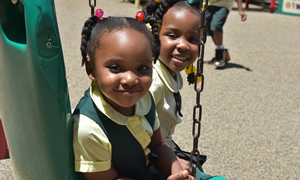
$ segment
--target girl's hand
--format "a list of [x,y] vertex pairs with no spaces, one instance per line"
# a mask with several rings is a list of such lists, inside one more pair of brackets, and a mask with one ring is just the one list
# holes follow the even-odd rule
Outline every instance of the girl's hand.
[[182,170],[184,171],[180,171],[180,172],[169,176],[167,180],[194,180],[196,179],[192,176],[190,176],[187,170]]
[[190,175],[192,172],[191,167],[189,162],[183,159],[180,159],[178,156],[177,158],[180,164],[183,169],[183,170],[187,170]]

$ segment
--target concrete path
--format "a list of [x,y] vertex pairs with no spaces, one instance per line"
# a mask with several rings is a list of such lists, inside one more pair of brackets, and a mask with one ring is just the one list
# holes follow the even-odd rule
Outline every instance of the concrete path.
[[[201,103],[203,107],[201,134],[199,141],[199,150],[209,157],[203,167],[206,173],[214,175],[221,175],[229,179],[300,179],[300,72],[300,32],[300,17],[280,14],[271,14],[263,8],[251,4],[246,12],[249,19],[245,22],[241,22],[236,7],[230,13],[224,28],[224,45],[229,49],[231,60],[223,69],[216,69],[211,65],[205,64],[204,69],[205,81],[204,90],[201,94]],[[91,15],[87,0],[55,0],[56,10],[65,60],[68,84],[70,93],[71,105],[73,109],[90,83],[84,69],[80,65],[81,61],[79,47],[81,29],[85,20]],[[184,121],[177,128],[174,138],[181,147],[189,152],[192,148],[192,111],[196,96],[192,86],[188,86],[185,80],[182,92]],[[134,17],[137,10],[134,4],[117,0],[103,1],[105,0],[97,0],[97,7],[104,10],[104,16],[127,16]],[[7,180],[17,179],[11,168],[10,160],[0,160],[0,179]],[[214,55],[214,45],[209,37],[205,47],[205,61],[209,61]]]

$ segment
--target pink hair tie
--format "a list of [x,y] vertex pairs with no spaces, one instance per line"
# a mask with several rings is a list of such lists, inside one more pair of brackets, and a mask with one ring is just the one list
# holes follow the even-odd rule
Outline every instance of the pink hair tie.
[[141,22],[143,22],[144,18],[144,13],[142,11],[138,11],[136,14],[136,19]]
[[95,13],[95,15],[99,18],[97,19],[101,20],[104,14],[103,10],[101,9],[97,9]]

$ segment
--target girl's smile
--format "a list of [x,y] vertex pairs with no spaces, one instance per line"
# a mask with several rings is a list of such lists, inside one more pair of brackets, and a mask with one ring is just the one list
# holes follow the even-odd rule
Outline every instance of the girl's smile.
[[139,92],[140,91],[142,90],[116,90],[126,96],[132,96]]
[[96,51],[94,65],[89,59],[87,62],[87,67],[90,67],[90,71],[89,76],[93,81],[97,80],[98,85],[107,102],[116,110],[125,115],[130,116],[134,114],[134,106],[138,100],[142,98],[147,93],[152,81],[152,51],[150,42],[143,34],[131,29],[124,29],[117,31],[109,32],[100,38],[101,46]]
[[172,57],[177,60],[181,61],[185,61],[189,58],[180,56],[174,55]]

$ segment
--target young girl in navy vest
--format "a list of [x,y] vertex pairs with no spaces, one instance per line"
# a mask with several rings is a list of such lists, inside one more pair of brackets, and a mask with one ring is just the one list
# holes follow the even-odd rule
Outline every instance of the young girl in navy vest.
[[153,56],[156,61],[159,54],[159,50],[160,42],[158,36],[158,28],[155,18],[150,18],[144,19],[154,27],[152,30],[153,36],[144,24],[134,19],[130,18],[112,17],[102,18],[103,11],[98,9],[95,13],[99,16],[94,16],[88,19],[83,27],[81,48],[82,56],[82,65],[85,65],[86,71],[88,76],[92,81],[90,88],[86,91],[84,96],[80,101],[73,114],[73,144],[75,159],[75,170],[84,178],[88,180],[99,179],[99,180],[128,179],[154,180],[165,179],[173,180],[186,179],[193,179],[186,170],[183,170],[174,153],[166,141],[160,129],[160,124],[156,114],[154,102],[151,95],[148,91],[150,87],[152,79],[152,68]]

